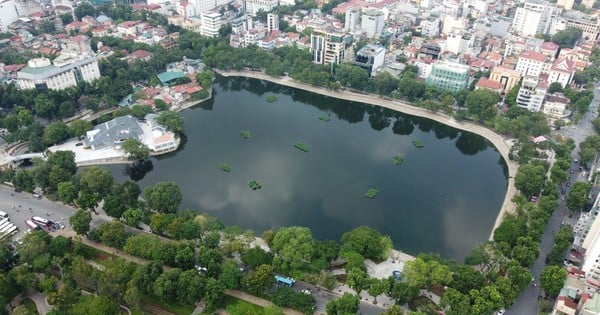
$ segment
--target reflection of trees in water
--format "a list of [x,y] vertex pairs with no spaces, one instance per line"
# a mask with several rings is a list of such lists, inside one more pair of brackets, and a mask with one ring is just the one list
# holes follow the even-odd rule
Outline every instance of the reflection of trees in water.
[[394,122],[392,129],[394,134],[403,135],[410,135],[414,130],[414,125],[412,121],[409,117],[401,116]]
[[[509,175],[508,167],[506,163],[506,162],[500,154],[500,156],[498,162],[498,166],[499,164],[502,168],[504,176],[508,179]],[[495,148],[494,149],[497,151]]]
[[465,155],[474,155],[478,153],[487,149],[489,145],[487,140],[481,136],[468,132],[461,132],[461,134],[455,143],[456,148]]
[[212,96],[211,98],[198,104],[193,106],[191,109],[194,109],[199,108],[205,110],[213,110],[214,102],[215,98],[217,97],[217,93],[216,90],[213,89]]
[[380,131],[390,126],[392,113],[388,110],[382,107],[370,106],[366,110],[369,115],[368,121],[372,129],[377,130],[375,131]]
[[418,129],[425,133],[431,132],[437,123],[430,119],[427,119],[419,117],[411,117]]
[[130,177],[130,179],[136,182],[144,178],[147,173],[153,170],[153,165],[152,160],[146,159],[144,160],[140,160],[133,163],[125,167],[125,174]]
[[459,130],[455,128],[439,123],[436,123],[433,130],[435,134],[437,139],[441,139],[446,138],[453,139],[457,137],[459,133]]

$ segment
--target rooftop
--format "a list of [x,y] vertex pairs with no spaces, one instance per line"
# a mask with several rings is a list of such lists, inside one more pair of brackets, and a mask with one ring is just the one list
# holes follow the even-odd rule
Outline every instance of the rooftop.
[[537,52],[526,50],[528,51],[523,51],[520,56],[520,58],[524,58],[534,60],[541,62],[544,62],[546,58],[546,55]]
[[181,71],[176,71],[172,72],[163,72],[158,74],[157,76],[159,80],[160,80],[162,84],[165,84],[173,80],[175,80],[178,78],[185,77],[185,73]]

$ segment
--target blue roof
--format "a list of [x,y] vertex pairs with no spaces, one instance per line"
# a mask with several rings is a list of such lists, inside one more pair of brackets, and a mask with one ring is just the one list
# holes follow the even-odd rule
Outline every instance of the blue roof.
[[181,77],[185,77],[185,73],[180,71],[175,71],[177,72],[163,72],[158,74],[157,76],[159,80],[160,80],[162,84],[165,84],[176,79]]
[[104,15],[99,15],[96,19],[97,21],[101,23],[105,21],[110,20],[110,18],[108,16]]

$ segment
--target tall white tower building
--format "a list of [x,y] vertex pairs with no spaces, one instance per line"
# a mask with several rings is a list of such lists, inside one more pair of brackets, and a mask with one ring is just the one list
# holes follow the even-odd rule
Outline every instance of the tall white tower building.
[[512,24],[513,30],[523,36],[534,36],[537,34],[546,34],[549,29],[553,15],[556,14],[556,8],[549,5],[547,1],[543,0],[529,0],[524,3],[523,7],[517,8],[514,19]]
[[17,20],[19,16],[18,15],[14,3],[10,0],[0,0],[0,32],[7,32],[9,25]]

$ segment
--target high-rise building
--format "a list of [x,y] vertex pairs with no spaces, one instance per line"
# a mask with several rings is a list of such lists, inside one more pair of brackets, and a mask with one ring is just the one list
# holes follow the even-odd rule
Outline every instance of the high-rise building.
[[312,61],[319,64],[330,64],[328,63],[340,64],[344,59],[346,47],[345,35],[341,33],[324,31],[325,30],[314,30],[311,35],[310,50]]
[[61,54],[52,62],[47,58],[35,58],[28,61],[28,65],[17,74],[17,81],[20,89],[36,89],[42,91],[50,89],[53,90],[61,90],[72,86],[76,86],[79,82],[86,82],[90,83],[100,77],[100,73],[97,61],[95,56]]
[[268,15],[267,13],[267,29],[269,33],[275,30],[279,30],[279,16],[276,14],[269,13]]
[[431,72],[425,81],[429,85],[433,85],[442,90],[448,90],[446,91],[456,92],[467,87],[469,76],[469,66],[449,61],[437,61],[432,66]]
[[7,32],[9,25],[17,20],[19,16],[18,15],[14,3],[10,0],[0,0],[0,32]]
[[360,15],[358,11],[356,10],[347,10],[345,14],[344,29],[347,32],[352,32],[359,24]]
[[546,87],[544,82],[540,82],[536,76],[524,76],[521,86],[518,93],[516,101],[518,106],[533,112],[541,111],[546,92]]
[[362,30],[368,38],[376,38],[380,36],[383,31],[384,23],[384,15],[382,12],[375,10],[366,10],[362,12],[361,21],[361,26]]
[[376,70],[384,64],[385,58],[385,49],[383,46],[375,45],[365,45],[357,52],[356,52],[353,64],[361,67],[366,70],[371,77]]
[[221,27],[221,14],[217,12],[206,12],[202,14],[202,25],[201,34],[205,36],[211,37],[215,37],[219,36],[219,31]]
[[512,24],[513,30],[523,36],[534,36],[537,34],[546,34],[548,31],[551,23],[551,19],[556,13],[556,8],[549,5],[547,1],[543,0],[529,0],[524,3],[522,7],[517,8]]

